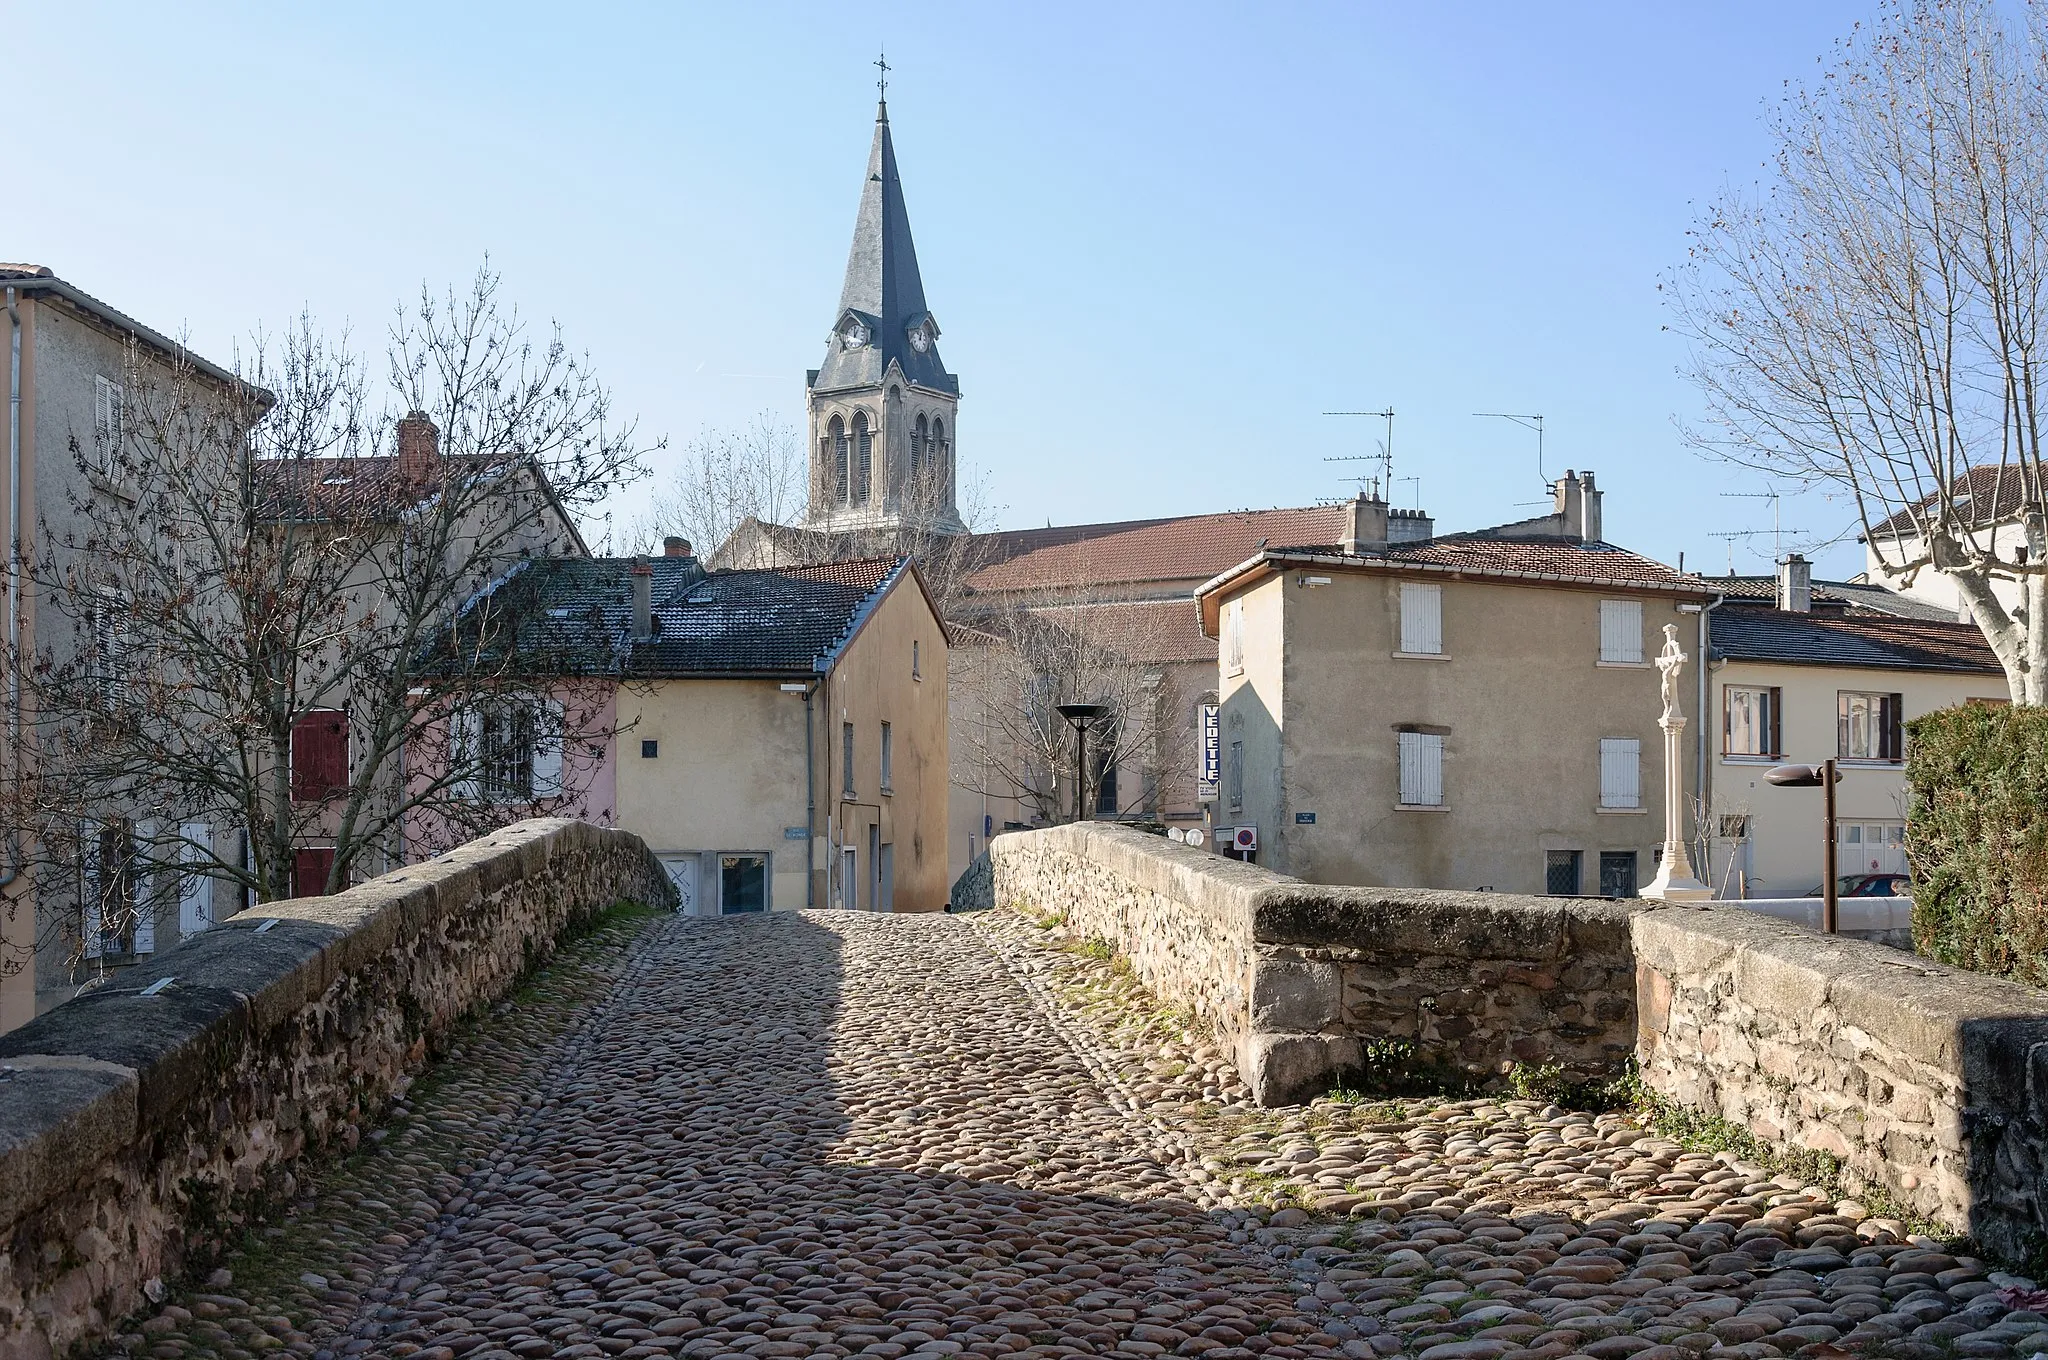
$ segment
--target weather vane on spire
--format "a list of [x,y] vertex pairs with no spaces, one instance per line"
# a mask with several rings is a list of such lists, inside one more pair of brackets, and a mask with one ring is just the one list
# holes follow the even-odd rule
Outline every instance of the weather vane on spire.
[[886,97],[887,75],[891,68],[886,61],[886,53],[884,49],[875,65],[879,68],[881,74],[878,83],[881,103],[886,103]]

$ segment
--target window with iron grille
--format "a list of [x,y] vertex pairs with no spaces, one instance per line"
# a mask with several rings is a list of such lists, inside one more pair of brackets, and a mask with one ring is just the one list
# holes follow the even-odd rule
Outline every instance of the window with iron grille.
[[1575,896],[1581,894],[1581,881],[1583,853],[1578,850],[1551,850],[1546,853],[1546,893],[1550,895]]

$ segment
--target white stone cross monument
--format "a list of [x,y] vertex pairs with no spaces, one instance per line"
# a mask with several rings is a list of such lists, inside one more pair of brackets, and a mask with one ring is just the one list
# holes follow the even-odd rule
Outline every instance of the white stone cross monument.
[[1711,889],[1694,875],[1684,834],[1684,790],[1682,776],[1682,735],[1687,723],[1679,708],[1679,679],[1687,658],[1678,641],[1676,624],[1664,626],[1665,643],[1655,662],[1661,676],[1663,710],[1659,721],[1664,737],[1664,793],[1665,833],[1661,859],[1656,877],[1642,892],[1642,897],[1667,901],[1693,901],[1711,898]]

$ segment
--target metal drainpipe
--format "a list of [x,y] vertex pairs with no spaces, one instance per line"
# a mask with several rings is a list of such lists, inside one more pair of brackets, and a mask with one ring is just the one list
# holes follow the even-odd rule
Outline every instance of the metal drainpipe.
[[[1709,778],[1709,751],[1708,712],[1709,690],[1708,672],[1709,614],[1726,600],[1725,594],[1717,596],[1700,611],[1698,627],[1698,701],[1697,706],[1698,724],[1695,786],[1700,818],[1705,819],[1708,814]],[[1710,877],[1712,867],[1710,863],[1703,868]],[[1711,840],[1709,836],[1707,849],[1710,860]]]
[[[20,434],[22,322],[18,311],[16,287],[5,288],[5,306],[11,325],[9,409],[9,535],[6,597],[8,654],[8,755],[10,774],[17,772],[21,756],[21,704],[19,671],[21,534],[20,527]],[[18,836],[10,836],[7,865],[0,872],[0,889],[12,884],[19,875],[20,847]]]

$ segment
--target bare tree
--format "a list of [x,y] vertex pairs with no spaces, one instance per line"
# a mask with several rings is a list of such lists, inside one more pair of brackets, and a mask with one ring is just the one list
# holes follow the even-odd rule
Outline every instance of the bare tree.
[[801,439],[793,428],[764,411],[750,424],[735,430],[707,429],[682,446],[676,474],[656,492],[646,513],[634,525],[628,537],[638,551],[657,551],[664,536],[681,535],[705,555],[726,542],[749,518],[778,525],[801,514],[805,489],[805,457]]
[[[1150,602],[1074,604],[1069,590],[1048,589],[975,604],[969,597],[949,660],[953,739],[962,747],[952,755],[956,784],[989,797],[1018,801],[1036,822],[1068,821],[1078,805],[1084,817],[1129,815],[1154,805],[1158,792],[1149,779],[1166,764],[1159,748],[1177,708],[1160,664],[1159,611]],[[1062,703],[1100,703],[1107,715],[1089,725],[1087,768],[1077,768],[1077,734],[1055,709]]]
[[1999,6],[1991,0],[1892,0],[1874,25],[1844,42],[1821,80],[1790,92],[1770,122],[1778,145],[1770,187],[1757,194],[1728,193],[1695,232],[1689,261],[1672,282],[1678,328],[1693,342],[1692,372],[1707,398],[1712,428],[1694,434],[1701,446],[1780,479],[1847,490],[1886,573],[1909,582],[1923,570],[1951,581],[2006,670],[2014,703],[2048,703],[2048,515],[2044,505],[2042,372],[2048,277],[2048,8]]
[[[610,713],[599,689],[528,683],[497,635],[533,624],[511,605],[525,558],[582,551],[576,517],[640,470],[634,427],[612,421],[608,393],[556,334],[532,337],[484,271],[465,294],[423,295],[393,324],[382,396],[401,417],[373,416],[369,366],[307,321],[256,347],[241,380],[223,387],[180,362],[163,379],[132,363],[121,429],[111,448],[80,451],[80,475],[65,523],[43,523],[28,577],[51,623],[19,658],[30,720],[25,760],[0,797],[0,814],[44,903],[73,901],[80,947],[175,909],[193,882],[220,883],[260,901],[335,889],[469,834],[575,801],[579,760]],[[454,637],[446,625],[478,596],[509,601]]]

